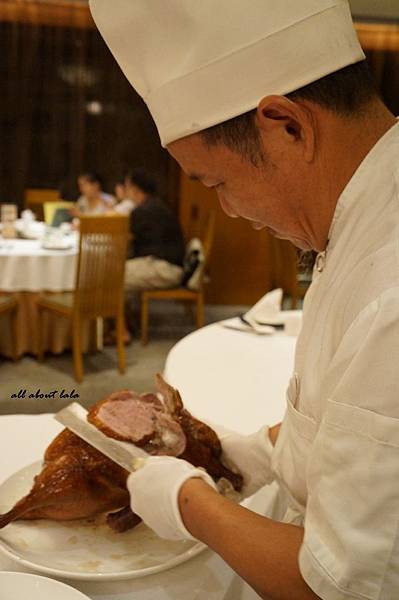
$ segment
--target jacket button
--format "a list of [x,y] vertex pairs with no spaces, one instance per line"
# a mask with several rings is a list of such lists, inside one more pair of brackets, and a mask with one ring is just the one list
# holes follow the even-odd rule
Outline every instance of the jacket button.
[[317,255],[315,266],[316,264],[316,269],[318,272],[322,272],[325,266],[326,258],[326,252],[322,252]]

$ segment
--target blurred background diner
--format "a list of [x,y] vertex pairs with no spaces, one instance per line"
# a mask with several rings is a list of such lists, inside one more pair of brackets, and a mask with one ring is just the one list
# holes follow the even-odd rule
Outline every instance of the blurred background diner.
[[92,215],[99,214],[103,214],[111,211],[115,204],[115,198],[110,194],[103,191],[103,182],[101,177],[95,173],[83,173],[78,176],[77,181],[80,193],[81,194],[77,200],[76,207],[70,210],[72,214],[77,217],[83,214]]
[[[291,243],[270,237],[266,230],[255,232],[241,219],[228,219],[219,206],[214,191],[187,177],[160,144],[157,131],[145,105],[124,77],[94,25],[85,0],[1,0],[0,5],[0,55],[2,79],[0,157],[1,225],[0,248],[0,413],[55,411],[68,401],[62,399],[11,397],[20,389],[78,389],[82,402],[87,404],[116,389],[130,387],[138,391],[153,389],[153,373],[163,370],[169,352],[180,339],[200,327],[242,315],[261,298],[277,288],[282,290],[282,309],[300,309],[311,279],[314,255],[300,256]],[[399,114],[399,4],[394,0],[353,0],[351,4],[359,37],[366,52],[376,84],[389,108]],[[237,346],[246,326],[242,319],[236,333]]]
[[132,198],[128,196],[128,195],[125,183],[125,179],[126,178],[122,177],[115,183],[114,190],[116,202],[114,209],[115,211],[121,214],[125,214],[129,215],[132,211],[135,208],[136,204]]

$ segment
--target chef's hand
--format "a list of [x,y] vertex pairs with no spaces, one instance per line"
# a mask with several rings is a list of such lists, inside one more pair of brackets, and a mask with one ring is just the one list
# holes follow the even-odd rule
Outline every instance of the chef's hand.
[[253,494],[265,485],[270,483],[275,479],[271,467],[271,457],[273,446],[269,436],[269,426],[264,426],[254,434],[244,435],[229,430],[219,425],[208,423],[217,434],[220,440],[223,452],[221,458],[226,467],[242,475],[244,479],[244,485],[241,493],[243,498],[245,498]]
[[127,480],[127,488],[130,494],[132,510],[141,517],[145,524],[155,531],[160,537],[173,540],[184,539],[194,539],[184,525],[178,507],[178,496],[181,487],[186,480],[193,477],[202,479],[216,490],[216,487],[211,477],[203,470],[195,467],[183,460],[167,456],[156,456],[147,458],[143,466],[129,476]]

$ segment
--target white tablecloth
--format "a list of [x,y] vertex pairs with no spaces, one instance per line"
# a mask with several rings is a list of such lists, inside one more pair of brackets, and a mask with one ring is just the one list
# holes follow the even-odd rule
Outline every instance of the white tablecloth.
[[277,333],[271,336],[252,333],[232,331],[217,323],[196,331],[179,341],[172,349],[167,358],[164,373],[166,379],[179,390],[188,408],[192,408],[196,415],[243,433],[251,433],[266,423],[271,425],[281,421],[285,410],[285,390],[293,369],[296,338],[288,336],[283,333]]
[[[220,422],[243,432],[259,427],[259,422],[273,422],[284,413],[284,388],[292,369],[294,339],[279,335],[266,338],[222,329],[219,325],[212,325],[192,334],[177,344],[167,359],[166,374],[169,381],[180,388],[186,407],[195,414]],[[140,579],[117,582],[98,582],[65,581],[95,600],[254,600],[259,597],[228,566],[221,558],[208,549],[195,558],[170,570]],[[9,415],[0,417],[0,485],[9,476],[24,466],[42,458],[45,448],[62,427],[49,415]],[[250,508],[264,513],[270,497],[276,490],[271,486],[253,497]],[[0,553],[0,570],[28,570]]]
[[7,292],[29,291],[33,292],[44,291],[56,292],[73,290],[75,282],[76,259],[78,250],[75,236],[71,236],[72,249],[66,250],[48,250],[41,248],[41,240],[4,240],[0,238],[0,291]]

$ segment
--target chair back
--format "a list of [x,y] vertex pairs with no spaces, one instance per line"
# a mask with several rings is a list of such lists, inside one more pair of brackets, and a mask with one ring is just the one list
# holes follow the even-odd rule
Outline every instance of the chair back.
[[123,215],[113,214],[114,215],[84,216],[80,217],[80,235],[78,265],[76,279],[74,306],[75,315],[77,311],[81,316],[91,318],[116,316],[118,312],[123,310],[124,296],[124,276],[129,226],[129,218]]
[[0,295],[0,314],[4,312],[8,312],[8,311],[17,307],[17,303],[15,299],[12,297],[8,295]]
[[58,190],[54,189],[29,188],[25,189],[24,196],[24,208],[32,210],[36,216],[40,220],[44,220],[44,203],[49,202],[54,202],[60,199]]
[[73,208],[75,204],[75,202],[58,200],[59,201],[44,202],[43,206],[44,214],[44,220],[46,224],[50,226],[54,224],[54,219],[57,211],[61,209],[65,209],[69,210]]
[[188,289],[195,291],[202,291],[203,286],[206,273],[206,269],[209,263],[214,236],[216,216],[215,211],[210,211],[206,220],[204,229],[200,235],[201,239],[195,238],[189,242],[189,246],[197,241],[200,247],[200,252],[201,260],[193,273],[185,284]]

